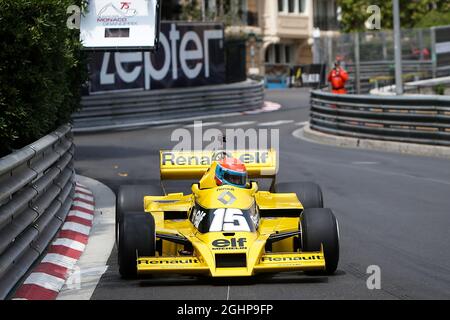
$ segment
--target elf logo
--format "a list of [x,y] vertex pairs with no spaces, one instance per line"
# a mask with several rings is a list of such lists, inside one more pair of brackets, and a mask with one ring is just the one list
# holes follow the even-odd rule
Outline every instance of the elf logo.
[[246,244],[247,240],[246,238],[242,238],[236,239],[238,238],[232,238],[230,239],[217,239],[212,242],[213,250],[225,250],[242,249],[246,249]]

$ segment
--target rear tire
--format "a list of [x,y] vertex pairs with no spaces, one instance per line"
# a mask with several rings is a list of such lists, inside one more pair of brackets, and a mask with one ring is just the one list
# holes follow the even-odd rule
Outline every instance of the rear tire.
[[311,182],[285,182],[281,183],[277,183],[275,186],[275,191],[279,193],[296,193],[298,199],[303,205],[304,209],[315,208],[323,208],[323,197],[321,189],[319,185],[315,183]]
[[[337,269],[339,258],[339,230],[337,221],[331,210],[326,208],[316,208],[314,209],[306,209],[301,213],[300,220],[300,225],[301,237],[299,238],[300,242],[300,248],[305,252],[316,251],[320,251],[322,243],[324,252],[326,267],[325,274],[333,274]],[[305,272],[308,274],[319,274],[324,272]]]
[[119,187],[116,200],[116,217],[115,215],[116,227],[115,231],[117,244],[119,240],[119,232],[118,227],[125,212],[144,212],[144,207],[143,200],[144,196],[159,196],[164,194],[161,186],[147,185],[124,185]]
[[123,278],[134,278],[137,274],[137,256],[155,256],[155,243],[156,239],[155,224],[153,216],[148,213],[128,213],[122,216],[122,220],[119,224],[119,235],[118,254],[119,272]]

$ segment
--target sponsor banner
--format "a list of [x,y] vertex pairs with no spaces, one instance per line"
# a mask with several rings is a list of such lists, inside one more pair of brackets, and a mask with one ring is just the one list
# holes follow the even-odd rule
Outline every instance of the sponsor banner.
[[292,81],[291,85],[295,87],[312,87],[317,88],[324,84],[325,84],[326,68],[326,64],[310,64],[306,65],[300,65],[292,67],[291,72],[291,81]]
[[272,150],[235,150],[231,151],[161,151],[161,167],[166,166],[204,166],[207,168],[215,161],[219,161],[225,157],[238,159],[247,165],[272,164],[274,161],[275,152]]
[[222,24],[209,23],[163,22],[161,28],[159,48],[155,54],[149,51],[109,52],[91,52],[89,65],[90,77],[90,92],[95,93],[109,91],[150,90],[167,88],[199,86],[225,83],[224,33]]
[[200,179],[214,161],[218,161],[225,156],[239,159],[246,165],[247,171],[250,178],[255,178],[275,175],[277,170],[277,156],[275,150],[237,150],[225,152],[221,151],[163,151],[160,152],[160,170],[162,179]]
[[185,257],[187,258],[179,257],[161,257],[159,258],[139,258],[138,260],[138,264],[162,265],[166,265],[168,264],[172,265],[174,264],[181,265],[185,265],[200,264],[199,260],[195,257]]
[[324,260],[324,258],[323,254],[319,253],[315,253],[311,254],[307,253],[301,253],[303,254],[291,255],[276,255],[268,256],[270,255],[262,256],[260,263],[263,264],[277,263],[290,262],[298,262],[314,260]]

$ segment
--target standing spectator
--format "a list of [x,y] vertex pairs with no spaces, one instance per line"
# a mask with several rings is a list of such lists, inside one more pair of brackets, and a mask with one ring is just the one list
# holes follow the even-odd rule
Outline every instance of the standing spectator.
[[332,88],[332,92],[338,94],[346,94],[347,92],[345,88],[345,84],[349,77],[347,72],[340,66],[340,61],[336,61],[334,65],[334,67],[331,71],[328,76],[328,80],[331,84]]

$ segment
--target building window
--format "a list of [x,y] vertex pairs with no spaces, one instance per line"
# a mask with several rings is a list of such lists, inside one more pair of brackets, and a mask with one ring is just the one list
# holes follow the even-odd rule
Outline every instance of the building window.
[[278,63],[276,64],[282,63],[281,60],[281,49],[280,45],[276,44],[274,47],[275,51],[275,63]]
[[271,44],[267,49],[265,55],[265,62],[269,64],[291,64],[295,63],[294,58],[294,47],[293,45],[283,44]]
[[295,13],[295,0],[288,0],[288,12],[291,13]]
[[247,8],[247,24],[250,26],[257,26],[259,25],[258,16],[258,0],[248,0]]
[[305,1],[307,0],[278,0],[278,9],[279,13],[290,14],[300,14],[305,12],[305,5],[306,7]]
[[284,45],[285,53],[285,62],[287,63],[291,63],[291,49],[292,47],[288,45],[286,45],[285,47]]
[[318,28],[322,30],[336,30],[340,27],[337,19],[337,8],[335,0],[329,1],[331,0],[313,0],[314,20],[313,24],[314,28]]
[[306,8],[305,7],[305,0],[298,0],[298,9],[299,13],[304,13]]
[[284,0],[278,0],[278,11],[280,12],[284,12]]

